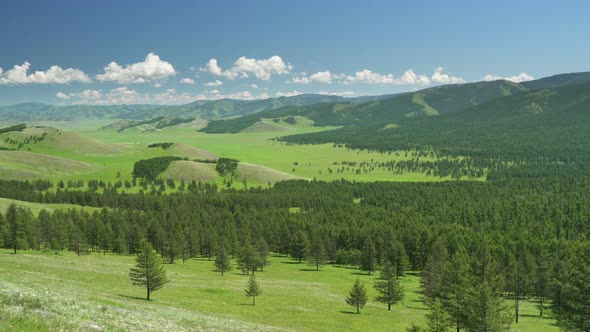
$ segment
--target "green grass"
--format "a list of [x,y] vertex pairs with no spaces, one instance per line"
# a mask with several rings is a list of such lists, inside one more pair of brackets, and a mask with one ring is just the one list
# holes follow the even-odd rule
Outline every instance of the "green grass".
[[[336,331],[341,330],[402,331],[413,322],[424,323],[426,310],[418,292],[419,278],[414,273],[400,279],[406,290],[405,299],[388,311],[385,305],[374,302],[375,292],[372,286],[374,278],[354,269],[326,265],[319,273],[306,264],[297,264],[285,257],[271,257],[271,265],[256,275],[264,291],[254,307],[244,293],[247,277],[234,270],[222,277],[212,270],[212,261],[197,259],[165,266],[171,282],[153,295],[153,301],[144,301],[144,289],[131,285],[127,275],[134,257],[126,256],[94,254],[78,257],[71,253],[58,253],[25,252],[13,255],[6,251],[0,251],[0,318],[0,330],[42,330],[46,328],[72,330],[99,328],[110,330],[200,330],[204,329],[229,330],[265,330]],[[525,302],[522,306],[521,322],[512,328],[521,331],[558,331],[551,319],[539,319],[533,305]],[[359,316],[353,313],[354,309],[344,303],[344,298],[357,277],[367,285],[369,301]]]
[[31,210],[34,215],[38,215],[39,212],[44,209],[50,212],[57,210],[64,209],[69,209],[73,208],[78,209],[82,209],[88,212],[93,212],[101,209],[90,207],[83,207],[78,205],[68,204],[50,204],[34,203],[23,201],[8,199],[4,198],[0,198],[0,212],[5,213],[9,206],[14,203],[18,206],[27,208]]
[[[369,172],[357,174],[355,167],[349,167],[341,172],[337,172],[334,163],[349,162],[381,162],[407,160],[413,157],[403,151],[391,153],[380,153],[368,151],[350,150],[344,147],[336,147],[332,144],[310,145],[288,145],[269,140],[285,132],[261,132],[230,134],[208,134],[196,132],[193,128],[174,127],[152,132],[142,132],[135,130],[120,132],[102,129],[88,130],[87,125],[80,125],[79,132],[58,131],[47,129],[48,135],[42,142],[27,144],[22,149],[28,149],[35,154],[30,156],[53,156],[66,163],[78,166],[80,162],[89,165],[88,169],[69,171],[67,167],[47,170],[51,163],[32,164],[28,161],[13,162],[4,159],[0,160],[0,176],[7,178],[43,178],[53,180],[79,180],[98,179],[114,182],[120,180],[131,180],[132,165],[138,160],[167,155],[185,156],[198,159],[214,159],[218,157],[234,158],[246,163],[257,165],[298,177],[330,181],[344,179],[359,181],[442,181],[451,179],[431,176],[421,173],[408,173],[400,174],[377,168]],[[4,142],[5,138],[21,139],[43,129],[29,128],[25,134],[0,134],[0,141]],[[331,129],[293,125],[292,132],[303,133]],[[177,143],[171,148],[166,150],[158,148],[146,148],[149,143],[172,142]],[[267,179],[259,179],[248,181],[248,186],[259,185],[265,186],[270,182],[275,182],[274,177]],[[242,188],[242,183],[233,187]],[[121,174],[121,178],[117,178],[117,174]],[[291,178],[285,175],[281,178]]]

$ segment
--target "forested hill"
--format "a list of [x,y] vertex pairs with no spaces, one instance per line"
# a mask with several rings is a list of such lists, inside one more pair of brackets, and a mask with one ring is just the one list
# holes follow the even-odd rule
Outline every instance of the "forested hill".
[[565,87],[590,81],[590,73],[575,73],[558,75],[524,83],[516,83],[503,80],[438,86],[410,93],[400,94],[376,100],[371,100],[360,103],[354,103],[343,101],[296,107],[287,107],[261,112],[238,118],[212,121],[202,131],[210,133],[236,133],[265,118],[275,119],[290,116],[301,116],[312,120],[316,126],[322,126],[335,125],[339,126],[364,125],[375,125],[386,124],[406,119],[432,116],[464,111],[472,108],[503,97],[515,95],[534,90]]
[[[299,106],[327,102],[335,102],[345,100],[343,97],[311,94],[303,94],[303,95],[255,100],[239,100],[229,99],[196,101],[191,104],[170,106],[156,105],[90,105],[56,106],[39,103],[27,103],[0,107],[0,121],[19,122],[50,121],[62,121],[96,119],[118,119],[145,120],[160,117],[178,117],[189,118],[194,117],[206,119],[219,118],[242,115],[287,106]],[[379,95],[375,97],[365,97],[371,99],[378,99]],[[354,103],[357,99],[351,99]]]
[[467,156],[484,160],[501,160],[513,162],[527,162],[529,166],[536,164],[560,168],[567,168],[568,172],[582,171],[586,173],[590,172],[590,82],[576,85],[568,85],[555,89],[545,89],[526,92],[497,99],[461,112],[426,118],[398,121],[394,127],[385,128],[383,123],[370,126],[349,127],[311,134],[288,136],[279,139],[286,142],[312,144],[332,142],[346,145],[350,147],[384,151],[391,150],[412,150],[437,151],[437,153],[455,156]]

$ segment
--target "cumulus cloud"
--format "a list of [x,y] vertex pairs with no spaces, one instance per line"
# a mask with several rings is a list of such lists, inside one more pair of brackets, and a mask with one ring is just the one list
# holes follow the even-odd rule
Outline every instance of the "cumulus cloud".
[[212,82],[205,83],[204,86],[211,87],[219,86],[223,85],[223,82],[219,80],[216,80]]
[[320,91],[316,94],[335,96],[340,96],[342,97],[353,96],[357,94],[353,91],[332,92],[325,91]]
[[71,97],[62,92],[58,92],[56,95],[56,97],[62,99],[66,99],[66,100],[70,98]]
[[449,84],[453,84],[464,83],[465,81],[463,78],[459,77],[451,76],[447,74],[443,74],[443,67],[437,67],[434,73],[431,77],[432,82],[438,83]]
[[503,77],[496,75],[488,74],[483,77],[482,80],[486,81],[505,80],[511,81],[517,83],[533,80],[534,80],[534,77],[526,73],[522,72],[520,74],[512,76],[507,77]]
[[141,93],[126,86],[106,91],[89,89],[79,92],[67,94],[61,92],[56,95],[59,99],[70,100],[74,104],[87,104],[102,105],[125,104],[183,104],[191,102],[197,99],[197,97],[184,93],[179,93],[174,89],[168,89],[164,92],[153,94]]
[[92,81],[84,72],[78,69],[70,68],[64,69],[56,65],[52,66],[46,71],[36,71],[29,74],[28,72],[31,66],[29,62],[26,62],[22,65],[16,65],[11,69],[4,72],[2,68],[0,68],[0,84],[10,85],[29,84],[64,84],[72,82],[81,82],[88,83]]
[[295,77],[292,79],[293,83],[305,84],[314,83],[330,84],[331,83],[334,76],[331,72],[327,71],[322,71],[324,72],[319,72],[315,73],[308,77],[303,76],[301,77]]
[[277,92],[276,95],[278,97],[290,97],[300,95],[304,93],[296,90],[293,91],[285,92]]
[[180,81],[181,84],[185,84],[194,85],[195,83],[196,82],[192,79],[188,78],[182,78]]
[[143,62],[136,63],[127,65],[124,67],[113,61],[104,68],[104,73],[96,76],[97,79],[101,81],[111,81],[119,83],[143,83],[162,80],[177,74],[177,73],[173,66],[168,62],[161,60],[159,56],[150,52]]
[[250,87],[254,89],[258,89],[260,87],[256,84],[251,84]]
[[411,69],[405,71],[402,76],[398,78],[391,74],[380,74],[367,69],[355,73],[355,76],[347,76],[343,82],[345,84],[352,84],[356,83],[380,85],[386,85],[390,84],[397,85],[428,85],[433,83],[446,84],[464,83],[466,81],[462,78],[443,73],[443,67],[437,67],[434,72],[430,77],[424,74],[417,74]]
[[243,56],[237,59],[234,63],[232,68],[224,70],[219,66],[216,59],[210,59],[206,65],[199,69],[203,72],[207,72],[216,76],[221,76],[226,78],[232,80],[238,77],[246,78],[252,75],[261,80],[269,80],[273,74],[279,75],[283,74],[287,74],[292,70],[293,66],[284,62],[280,56],[274,55],[267,59],[261,59],[247,58]]

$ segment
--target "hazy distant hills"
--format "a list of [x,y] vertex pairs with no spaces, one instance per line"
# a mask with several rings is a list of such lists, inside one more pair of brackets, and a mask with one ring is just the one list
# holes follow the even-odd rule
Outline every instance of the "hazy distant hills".
[[[235,133],[245,129],[264,118],[271,119],[299,116],[305,117],[313,121],[318,126],[332,125],[341,126],[351,126],[384,125],[398,121],[460,112],[473,109],[481,105],[510,96],[517,96],[532,91],[543,89],[565,88],[586,82],[590,82],[590,72],[584,73],[563,74],[523,83],[516,83],[504,80],[463,84],[437,86],[414,92],[390,96],[386,98],[376,99],[358,103],[343,101],[296,107],[286,107],[255,113],[241,118],[212,121],[202,131],[210,133]],[[495,107],[506,107],[498,105]]]
[[523,83],[516,83],[504,80],[437,86],[414,92],[377,96],[367,96],[352,98],[314,94],[306,94],[290,97],[271,98],[260,100],[234,100],[230,99],[197,101],[184,105],[167,106],[157,105],[122,105],[96,106],[90,105],[56,106],[37,103],[29,103],[0,107],[0,121],[11,122],[59,121],[95,119],[109,119],[141,122],[163,117],[169,119],[207,119],[209,123],[202,131],[212,133],[239,132],[265,119],[278,119],[282,121],[288,117],[306,118],[316,126],[334,125],[338,126],[386,124],[408,119],[435,116],[469,110],[496,100],[543,89],[559,89],[590,82],[590,72],[557,75]]
[[[300,106],[321,103],[343,101],[344,97],[312,94],[297,95],[299,96],[273,98],[258,100],[235,100],[229,99],[196,101],[190,104],[173,106],[151,105],[112,105],[108,106],[92,105],[56,106],[39,103],[27,103],[0,107],[0,121],[24,122],[45,121],[61,121],[95,119],[116,119],[145,120],[160,117],[177,117],[210,119],[239,116],[270,109],[288,106]],[[364,98],[381,98],[377,96]]]

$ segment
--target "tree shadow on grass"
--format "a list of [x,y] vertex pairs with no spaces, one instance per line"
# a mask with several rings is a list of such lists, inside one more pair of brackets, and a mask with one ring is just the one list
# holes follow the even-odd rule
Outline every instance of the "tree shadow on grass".
[[352,314],[357,315],[356,311],[349,311],[341,310],[340,313],[347,314]]
[[286,264],[301,264],[304,262],[300,263],[297,261],[282,261],[279,263]]
[[147,301],[145,297],[132,296],[128,295],[121,294],[117,294],[117,296],[122,297],[127,299],[140,300]]
[[299,270],[299,271],[310,272],[319,272],[322,270],[320,269],[319,271],[315,269],[317,268],[302,268],[300,269]]

